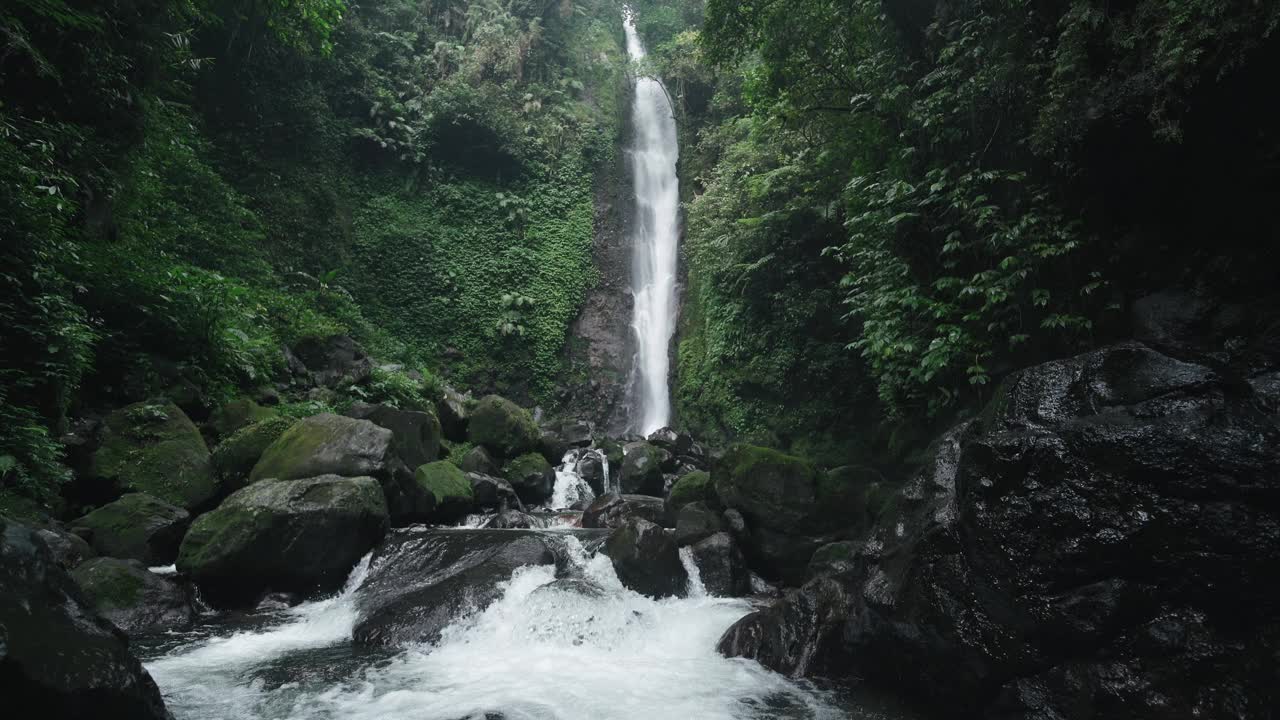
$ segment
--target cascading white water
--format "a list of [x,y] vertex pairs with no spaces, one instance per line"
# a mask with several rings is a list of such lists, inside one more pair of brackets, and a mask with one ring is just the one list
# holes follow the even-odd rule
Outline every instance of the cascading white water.
[[[669,366],[669,346],[674,333],[677,310],[676,287],[679,222],[678,139],[673,111],[664,87],[655,78],[637,77],[635,85],[633,112],[634,142],[631,152],[635,198],[632,283],[634,299],[633,328],[637,342],[637,351],[632,403],[634,428],[645,435],[670,423]],[[642,60],[647,54],[637,32],[632,15],[628,12],[625,23],[627,51],[631,60]]]
[[[448,627],[438,642],[383,650],[361,650],[349,642],[369,559],[356,568],[341,594],[268,616],[275,624],[211,638],[207,625],[198,639],[178,638],[144,653],[144,660],[177,720],[478,720],[495,717],[514,720],[832,720],[851,717],[830,694],[772,672],[753,661],[722,657],[714,648],[723,631],[752,608],[748,601],[710,597],[693,575],[688,599],[653,600],[624,588],[606,556],[588,553],[572,535],[562,537],[579,586],[556,584],[557,568],[551,565],[518,568],[494,603]],[[682,558],[687,567],[695,567],[687,551]]]

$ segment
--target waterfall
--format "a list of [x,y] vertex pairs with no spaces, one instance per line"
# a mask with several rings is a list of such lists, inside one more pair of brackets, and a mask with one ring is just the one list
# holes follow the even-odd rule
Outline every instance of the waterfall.
[[[645,435],[670,423],[669,366],[669,346],[674,333],[677,308],[676,295],[679,189],[677,173],[678,145],[673,110],[663,86],[655,78],[637,77],[635,85],[633,113],[634,143],[631,152],[636,205],[632,235],[633,245],[632,286],[634,298],[633,330],[637,341],[637,349],[632,402],[634,428]],[[636,29],[632,15],[628,12],[625,23],[627,50],[631,60],[641,60],[647,55]]]

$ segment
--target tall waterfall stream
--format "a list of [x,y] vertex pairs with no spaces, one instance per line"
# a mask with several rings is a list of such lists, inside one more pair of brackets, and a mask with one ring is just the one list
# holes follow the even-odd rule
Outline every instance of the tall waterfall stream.
[[[684,559],[691,572],[688,597],[653,600],[623,587],[608,558],[583,544],[586,535],[554,512],[543,512],[545,527],[535,530],[480,530],[485,517],[475,515],[457,529],[399,529],[392,534],[417,533],[436,544],[463,543],[484,533],[535,533],[559,543],[565,555],[557,565],[522,566],[498,585],[497,600],[464,613],[434,641],[368,648],[352,641],[369,577],[393,557],[366,556],[353,570],[338,594],[291,607],[271,604],[243,614],[207,613],[193,631],[136,639],[134,647],[157,682],[177,720],[672,720],[899,718],[898,712],[844,690],[824,689],[771,672],[754,661],[720,656],[716,643],[729,626],[753,609],[752,601],[708,596],[687,553]],[[636,425],[647,433],[669,422],[668,349],[674,326],[677,230],[676,136],[670,105],[659,82],[641,77],[636,86],[634,163],[637,201],[634,328],[639,342]],[[606,458],[594,449],[574,449],[558,469],[549,511],[592,497],[592,489],[577,473],[578,463],[592,452],[605,464],[605,489],[613,489]],[[626,21],[627,48],[634,59],[645,55],[631,18]],[[573,593],[554,581],[566,572],[596,590]]]
[[[632,278],[634,301],[633,328],[637,344],[634,382],[632,395],[633,427],[644,435],[669,424],[671,412],[669,386],[669,346],[674,333],[677,309],[676,284],[679,231],[678,139],[673,110],[664,87],[657,79],[638,77],[635,84],[633,109],[634,143],[630,152],[636,205],[632,235],[633,248]],[[625,26],[627,50],[632,60],[642,60],[647,55],[632,19],[628,15]]]

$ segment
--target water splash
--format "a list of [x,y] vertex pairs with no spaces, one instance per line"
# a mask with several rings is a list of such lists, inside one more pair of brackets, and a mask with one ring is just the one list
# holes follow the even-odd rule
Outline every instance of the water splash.
[[[676,287],[679,220],[678,139],[673,110],[664,87],[657,79],[638,76],[635,85],[633,110],[634,142],[631,154],[636,205],[633,235],[632,285],[634,297],[633,330],[637,340],[636,370],[633,388],[634,427],[644,435],[670,424],[671,411],[668,378],[670,368],[669,347],[674,333],[677,311]],[[628,55],[634,61],[644,60],[646,52],[637,32],[632,14],[628,12],[625,22],[625,30]]]

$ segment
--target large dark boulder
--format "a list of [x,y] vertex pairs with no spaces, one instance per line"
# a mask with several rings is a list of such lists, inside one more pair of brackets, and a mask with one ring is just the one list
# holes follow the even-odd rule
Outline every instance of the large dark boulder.
[[179,570],[190,575],[209,598],[228,604],[251,602],[270,590],[303,593],[338,589],[355,563],[385,535],[388,527],[388,514],[383,494],[374,478],[347,478],[330,475],[300,480],[262,480],[232,495],[217,509],[196,519],[182,543],[177,563]]
[[131,636],[140,634],[186,628],[196,619],[196,613],[187,590],[172,578],[151,572],[139,561],[100,557],[83,562],[70,573],[72,577],[97,612]]
[[848,533],[862,525],[864,487],[850,485],[844,477],[823,472],[805,460],[771,449],[749,445],[735,445],[721,458],[712,473],[715,495],[723,506],[737,512],[744,518],[748,532],[744,539],[744,549],[753,567],[766,577],[795,585],[802,584],[810,556],[815,549],[842,533]]
[[491,394],[481,399],[472,411],[468,426],[468,439],[475,444],[482,445],[499,458],[508,459],[538,451],[541,443],[541,432],[530,413],[507,399]]
[[374,555],[369,575],[358,591],[357,600],[360,616],[352,634],[357,643],[369,645],[401,645],[439,640],[440,632],[466,613],[483,608],[501,595],[500,583],[510,578],[515,569],[528,565],[549,565],[555,563],[555,556],[544,538],[535,532],[515,530],[486,530],[468,531],[411,529],[394,532]]
[[708,472],[695,471],[680,478],[672,485],[666,499],[665,511],[673,524],[681,508],[688,504],[695,502],[702,502],[713,508],[719,507],[719,500],[715,493],[715,489]]
[[219,490],[210,461],[210,454],[201,433],[181,409],[169,402],[142,402],[114,411],[106,418],[101,445],[92,456],[91,473],[94,483],[106,484],[96,496],[107,497],[126,492],[146,493],[188,510],[202,509],[216,500]]
[[397,451],[393,432],[370,421],[344,417],[331,414],[321,414],[304,419],[288,429],[265,451],[250,475],[251,483],[266,479],[290,480],[331,475],[346,477],[374,477],[382,487],[393,523],[427,522],[435,508],[434,499],[414,482],[412,472],[402,461]]
[[467,441],[470,416],[470,398],[449,387],[445,387],[438,397],[435,404],[437,416],[440,420],[443,437],[452,442],[459,443]]
[[611,493],[596,498],[586,509],[583,516],[583,527],[599,529],[620,527],[633,516],[661,525],[664,517],[662,501],[657,498],[641,495],[620,495]]
[[395,451],[405,466],[412,469],[437,460],[440,454],[442,432],[440,422],[433,412],[410,410],[403,410],[385,405],[375,405],[357,402],[348,409],[346,416],[357,419],[369,421],[392,432]]
[[853,558],[851,604],[840,647],[862,677],[901,689],[942,709],[964,704],[1000,718],[1101,717],[1149,718],[1266,717],[1278,699],[1274,676],[1280,609],[1272,581],[1280,556],[1280,432],[1245,383],[1208,366],[1170,357],[1141,344],[1127,343],[1020,371],[1006,380],[978,420],[949,432],[936,444],[927,467],[889,499],[873,534]]
[[31,529],[0,517],[0,692],[8,717],[31,715],[58,720],[77,720],[91,717],[106,720],[172,720],[152,679],[129,650],[127,637],[107,620],[96,614],[72,579],[56,565],[46,546]]
[[293,371],[316,385],[334,388],[363,382],[369,378],[374,368],[374,364],[362,347],[346,334],[325,337],[311,337],[302,339],[291,348],[291,352],[286,355],[295,361]]
[[554,490],[555,478],[555,471],[542,455],[535,453],[529,453],[511,460],[504,468],[503,474],[523,503],[530,505],[540,504],[550,498]]
[[460,463],[460,468],[466,472],[493,476],[500,473],[500,466],[482,446],[475,446],[464,455]]
[[50,527],[35,530],[36,535],[42,540],[49,549],[54,562],[64,570],[70,570],[86,560],[96,557],[97,553],[93,549],[88,542],[76,534],[60,528]]
[[479,473],[469,472],[467,476],[472,488],[472,495],[476,507],[483,509],[491,509],[504,510],[508,508],[519,510],[523,510],[523,506],[514,489],[506,480]]
[[669,533],[657,524],[638,518],[631,518],[609,536],[605,549],[622,584],[640,594],[659,598],[671,596],[682,597],[687,595],[688,576],[680,557],[678,547]]
[[709,508],[702,502],[693,502],[682,507],[678,514],[674,535],[676,541],[679,546],[691,545],[725,529],[720,514]]
[[700,578],[705,589],[711,595],[721,597],[737,597],[749,594],[751,590],[750,575],[745,559],[737,544],[727,532],[719,532],[694,543],[690,549],[695,564],[699,571]]
[[180,543],[191,521],[190,514],[183,509],[143,493],[131,493],[110,504],[104,506],[73,522],[74,526],[90,529],[90,544],[98,554],[119,558],[134,559],[151,566],[172,564],[177,556]]
[[624,447],[624,455],[619,472],[619,487],[624,494],[636,494],[663,497],[665,489],[665,482],[662,466],[671,457],[668,452],[647,442],[631,442]]
[[419,466],[415,473],[415,482],[425,492],[431,495],[434,504],[433,519],[438,522],[451,523],[460,520],[472,510],[475,504],[472,482],[464,472],[452,463],[447,461],[437,461]]
[[605,460],[603,454],[595,451],[583,453],[576,466],[576,471],[581,479],[590,487],[595,495],[599,496],[605,494]]
[[843,661],[841,637],[850,602],[847,590],[840,582],[827,578],[820,578],[792,591],[768,608],[745,616],[728,629],[719,642],[718,649],[725,656],[750,658],[777,672],[797,677],[812,673],[838,669]]

